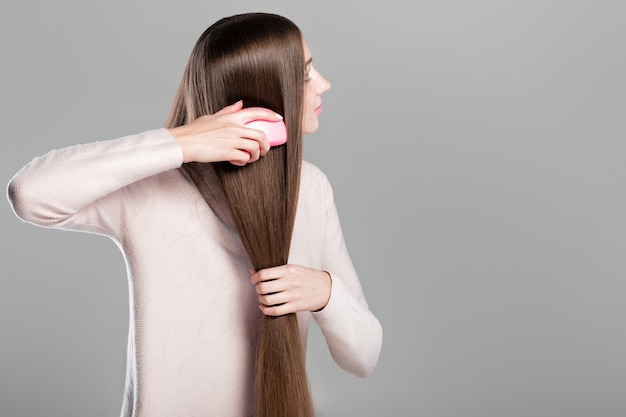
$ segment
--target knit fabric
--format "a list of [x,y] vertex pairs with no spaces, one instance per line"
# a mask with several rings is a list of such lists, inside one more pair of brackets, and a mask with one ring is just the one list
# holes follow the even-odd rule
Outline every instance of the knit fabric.
[[[233,225],[218,183],[209,184],[215,199],[207,203],[181,167],[182,149],[165,128],[113,140],[75,146],[51,152],[35,159],[16,174],[9,184],[8,195],[16,215],[25,221],[41,226],[102,234],[114,239],[124,254],[130,285],[130,316],[126,392],[121,416],[176,417],[255,415],[254,380],[255,349],[262,320],[256,292],[250,282],[250,262]],[[303,162],[300,192],[289,259],[290,263],[328,271],[332,277],[331,298],[322,312],[297,312],[302,341],[305,345],[310,316],[320,325],[334,361],[345,370],[361,377],[369,376],[377,361],[382,341],[381,325],[369,310],[345,245],[330,185],[322,172],[312,164]]]

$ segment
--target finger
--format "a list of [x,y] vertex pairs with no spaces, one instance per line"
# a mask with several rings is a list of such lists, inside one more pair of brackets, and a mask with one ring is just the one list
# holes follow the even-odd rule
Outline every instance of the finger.
[[260,270],[256,274],[251,277],[252,284],[257,284],[264,281],[275,280],[281,277],[284,266],[279,266],[277,267],[272,267]]
[[230,161],[231,164],[238,166],[244,166],[250,161],[251,157],[250,153],[239,149],[234,149],[229,152],[227,157],[223,159]]
[[276,280],[272,280],[260,282],[255,286],[256,293],[264,295],[284,291],[287,289],[284,284],[284,280],[274,279]]
[[229,160],[229,164],[230,163],[233,165],[242,167],[246,165],[248,163],[238,160]]
[[256,162],[261,156],[261,150],[258,143],[250,140],[244,139],[236,149],[238,151],[242,151],[248,154],[248,158],[247,163]]
[[225,129],[223,134],[231,137],[237,137],[243,140],[246,140],[252,142],[247,144],[243,141],[233,143],[233,147],[249,150],[252,150],[251,146],[256,146],[260,152],[260,156],[264,156],[269,151],[270,145],[265,133],[261,130],[235,125],[230,125]]
[[284,119],[281,115],[269,109],[258,107],[251,107],[243,109],[237,112],[237,120],[240,124],[244,124],[251,121],[260,120],[275,121]]
[[223,115],[235,113],[241,110],[243,106],[243,102],[244,101],[240,100],[235,103],[227,106],[226,106],[214,114],[217,115]]
[[242,127],[240,133],[240,137],[251,140],[255,141],[258,145],[260,151],[260,155],[265,156],[270,149],[270,144],[264,131],[252,128]]
[[261,304],[259,306],[260,310],[262,311],[264,315],[273,316],[281,316],[287,314],[293,313],[296,311],[294,307],[291,303],[286,303],[281,305],[273,306],[268,306]]
[[257,161],[261,156],[261,150],[259,146],[259,143],[253,140],[245,139],[231,139],[226,145],[226,149],[223,150],[223,157],[219,160],[227,160],[236,165],[241,166]]
[[283,292],[278,293],[274,293],[265,295],[260,295],[258,298],[261,304],[269,307],[272,306],[276,306],[287,303],[290,297]]

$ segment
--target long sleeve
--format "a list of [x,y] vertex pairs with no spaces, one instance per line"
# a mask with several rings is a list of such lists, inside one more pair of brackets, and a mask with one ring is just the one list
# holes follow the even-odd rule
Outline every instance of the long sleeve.
[[158,173],[179,167],[182,163],[182,149],[165,128],[113,140],[90,143],[52,151],[43,156],[36,158],[18,172],[10,182],[7,190],[9,199],[16,215],[24,221],[47,227],[61,227],[69,221],[98,224],[99,230],[95,228],[91,230],[108,234],[113,232],[112,219],[95,219],[98,201],[130,184]]
[[[141,406],[132,410],[133,415],[244,415],[254,400],[254,345],[262,318],[258,308],[258,296],[247,278],[249,261],[235,231],[213,211],[191,181],[178,169],[182,163],[182,150],[166,129],[160,129],[115,140],[76,146],[52,152],[35,159],[16,174],[9,184],[8,195],[15,212],[22,220],[43,226],[100,233],[116,239],[123,251],[127,264],[131,291],[128,376],[126,392],[129,404]],[[299,202],[292,247],[295,263],[326,270],[332,274],[333,285],[328,305],[320,312],[299,314],[308,321],[312,314],[322,330],[334,360],[345,370],[362,377],[370,375],[377,361],[382,339],[381,325],[369,310],[344,243],[329,183],[320,171],[303,163],[302,206]]]
[[332,287],[330,300],[327,305],[322,311],[313,313],[314,318],[320,327],[329,347],[332,356],[336,363],[345,370],[363,378],[369,376],[373,371],[378,359],[382,344],[382,329],[379,322],[369,309],[356,272],[347,251],[333,197],[331,186],[324,176],[326,188],[326,225],[324,249],[324,262],[323,266],[332,276]]

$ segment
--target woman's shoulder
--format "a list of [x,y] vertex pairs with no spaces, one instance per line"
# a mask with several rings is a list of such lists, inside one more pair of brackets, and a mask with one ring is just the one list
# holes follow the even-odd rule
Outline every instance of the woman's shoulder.
[[329,203],[333,201],[333,194],[332,187],[325,173],[318,167],[312,163],[304,160],[302,163],[301,171],[300,192],[299,194],[300,202],[305,205],[320,206],[326,207]]
[[303,160],[301,170],[301,182],[303,185],[312,186],[331,187],[328,179],[324,172],[316,165],[308,161]]

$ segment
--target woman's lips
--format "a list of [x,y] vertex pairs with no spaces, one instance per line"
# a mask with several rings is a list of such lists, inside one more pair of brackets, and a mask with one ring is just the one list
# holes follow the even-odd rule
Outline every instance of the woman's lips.
[[319,106],[316,108],[315,108],[314,112],[319,115],[322,111],[322,107],[321,105]]

